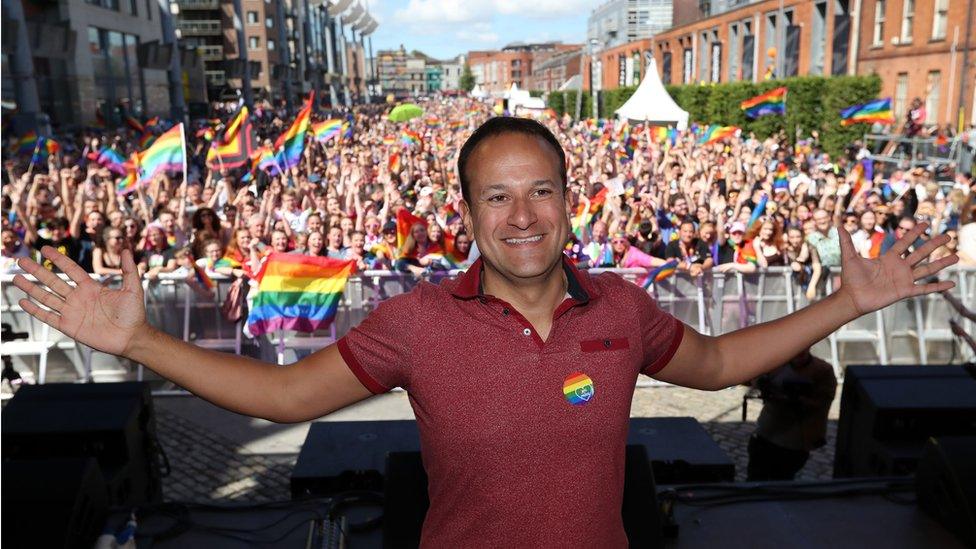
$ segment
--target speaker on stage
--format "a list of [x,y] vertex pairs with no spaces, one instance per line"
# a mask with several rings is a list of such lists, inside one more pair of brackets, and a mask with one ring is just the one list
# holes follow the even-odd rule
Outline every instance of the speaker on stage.
[[32,460],[91,457],[96,460],[108,486],[108,498],[111,505],[127,506],[161,501],[162,496],[158,446],[150,388],[146,382],[95,384],[52,384],[23,386],[9,403],[2,414],[2,445],[5,459]]
[[976,547],[976,435],[965,437],[944,437],[930,438],[926,443],[918,462],[916,473],[916,491],[918,504],[923,510],[961,540],[966,545]]
[[932,365],[888,366],[873,365],[869,366],[850,366],[846,369],[837,434],[834,470],[834,477],[911,475],[914,471],[926,440],[933,436],[967,435],[976,432],[976,379],[961,366],[936,366]]
[[[384,492],[383,549],[412,549],[419,546],[423,522],[429,507],[426,475],[420,452],[394,452],[387,455],[386,484]],[[662,516],[657,501],[654,473],[645,448],[639,445],[628,445],[626,449],[625,466],[625,482],[621,512],[626,533],[631,547],[650,548],[664,547]]]
[[105,523],[108,509],[107,485],[96,460],[92,458],[17,460],[5,458],[2,465],[2,546],[7,547],[88,548],[93,546]]

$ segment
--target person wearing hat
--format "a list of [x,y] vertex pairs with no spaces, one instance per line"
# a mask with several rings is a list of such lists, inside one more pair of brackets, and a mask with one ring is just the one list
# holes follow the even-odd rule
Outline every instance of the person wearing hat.
[[954,256],[923,262],[947,237],[939,235],[906,257],[904,246],[926,228],[923,223],[879,259],[860,258],[846,232],[841,233],[843,283],[833,294],[792,314],[717,336],[703,335],[662,309],[650,293],[613,273],[591,274],[577,270],[562,254],[571,230],[572,201],[567,190],[567,162],[561,144],[544,125],[529,119],[495,116],[471,133],[457,156],[465,230],[478,242],[481,256],[463,275],[437,284],[421,281],[410,291],[383,301],[359,324],[333,344],[286,367],[201,348],[164,333],[147,323],[142,286],[129,250],[122,252],[122,289],[110,291],[91,279],[77,264],[48,246],[41,251],[76,283],[74,287],[29,259],[19,259],[20,266],[38,282],[16,275],[13,283],[30,296],[20,301],[23,310],[87,346],[136,361],[214,404],[244,414],[285,423],[312,420],[396,387],[404,387],[416,415],[430,500],[421,535],[420,547],[627,547],[622,514],[627,433],[635,384],[641,374],[679,386],[714,391],[743,383],[778,367],[850,321],[906,298],[953,288],[953,281],[927,282],[955,260]]
[[396,221],[390,220],[383,225],[382,232],[382,240],[372,246],[369,250],[376,258],[377,269],[381,265],[388,269],[392,269],[393,265],[396,260],[398,251],[397,242],[397,226]]
[[752,242],[745,239],[746,227],[744,223],[736,221],[730,227],[728,232],[729,240],[719,248],[719,264],[714,270],[724,273],[731,271],[746,273],[754,273],[757,269],[757,255]]

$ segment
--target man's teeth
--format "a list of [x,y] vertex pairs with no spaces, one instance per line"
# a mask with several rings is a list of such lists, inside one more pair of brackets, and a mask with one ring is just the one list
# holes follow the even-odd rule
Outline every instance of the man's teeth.
[[535,242],[540,241],[543,235],[532,236],[534,237],[522,238],[515,238],[505,239],[506,242],[512,244],[521,244]]

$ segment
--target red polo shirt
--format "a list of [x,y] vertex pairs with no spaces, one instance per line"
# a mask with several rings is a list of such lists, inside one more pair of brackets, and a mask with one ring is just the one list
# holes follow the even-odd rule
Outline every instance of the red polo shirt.
[[424,282],[408,293],[384,301],[364,321],[337,342],[346,363],[368,390],[378,394],[398,385],[407,390],[418,424],[431,504],[423,528],[422,547],[623,547],[627,545],[621,517],[625,448],[632,397],[638,373],[653,375],[669,362],[681,341],[684,324],[660,309],[646,291],[609,272],[592,277],[564,261],[570,296],[557,308],[548,340],[543,341],[527,320],[506,302],[482,293],[480,259],[461,277],[436,285]]

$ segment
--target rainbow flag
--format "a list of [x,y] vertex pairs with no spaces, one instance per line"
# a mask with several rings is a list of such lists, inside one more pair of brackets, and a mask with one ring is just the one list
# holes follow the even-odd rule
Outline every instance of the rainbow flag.
[[333,137],[339,135],[342,125],[342,121],[338,119],[331,119],[318,123],[311,124],[312,135],[318,142],[322,143],[326,142]]
[[654,142],[659,143],[663,143],[667,139],[668,135],[668,128],[662,127],[660,126],[650,127],[649,131],[650,139]]
[[643,289],[648,289],[652,283],[660,282],[675,274],[678,263],[678,259],[673,259],[650,271],[647,276],[643,284]]
[[431,129],[436,129],[441,128],[442,124],[439,118],[435,116],[432,116],[425,119],[425,126]]
[[145,133],[145,126],[136,119],[129,114],[126,114],[124,118],[124,122],[132,129],[138,133],[141,134]]
[[894,124],[895,118],[892,109],[892,101],[890,97],[888,98],[878,99],[870,102],[849,107],[841,111],[841,126],[848,126],[859,123],[869,123]]
[[411,145],[422,145],[422,140],[421,136],[417,133],[407,129],[403,129],[401,133],[400,138],[401,143],[408,146]]
[[577,208],[577,212],[571,223],[573,232],[578,238],[582,238],[583,231],[589,226],[593,218],[602,208],[605,202],[609,192],[608,188],[604,186],[594,197],[590,199],[590,204],[588,209],[584,208],[584,204],[579,204]]
[[467,125],[466,121],[462,120],[452,120],[448,122],[447,127],[448,129],[455,130],[461,129],[466,127]]
[[390,146],[395,145],[397,141],[396,136],[392,135],[385,135],[382,141],[383,145]]
[[280,253],[272,253],[257,274],[258,290],[253,300],[247,321],[250,332],[255,336],[282,330],[294,330],[310,333],[328,327],[334,319],[347,281],[356,265],[355,261],[343,261],[330,258]]
[[300,163],[305,143],[305,137],[309,127],[310,121],[311,110],[313,103],[314,92],[311,92],[305,105],[299,113],[291,126],[285,133],[281,134],[275,144],[275,148],[280,150],[278,155],[282,169],[286,170]]
[[273,176],[281,173],[278,160],[276,156],[268,147],[263,146],[258,149],[252,157],[252,170],[256,169],[260,169]]
[[30,131],[16,141],[15,150],[17,155],[32,155],[37,145],[38,137],[37,133],[34,131]]
[[699,145],[709,145],[735,135],[738,130],[738,128],[734,126],[709,126],[703,133],[699,140]]
[[748,117],[753,119],[772,114],[785,115],[786,109],[786,105],[787,87],[780,87],[742,102],[740,107]]
[[739,257],[746,263],[758,264],[757,252],[751,242],[744,242],[742,246],[736,251],[739,253]]
[[239,268],[242,266],[240,262],[230,256],[224,256],[216,261],[213,267],[214,269],[221,268],[232,268],[234,269]]
[[443,138],[439,136],[435,136],[434,141],[435,149],[438,151],[444,151],[447,147],[446,143]]
[[402,247],[413,226],[418,223],[422,224],[426,226],[426,221],[423,219],[414,215],[406,208],[402,208],[396,213],[397,235],[397,246],[398,248]]
[[342,124],[341,128],[342,138],[344,140],[348,140],[352,139],[353,135],[352,125],[350,121],[347,121]]
[[137,186],[138,178],[135,170],[129,169],[124,178],[119,180],[116,187],[117,194],[124,195],[136,190]]
[[205,288],[209,290],[214,289],[216,285],[212,279],[206,274],[205,270],[198,265],[194,265],[194,276],[197,282],[201,284]]
[[774,193],[781,190],[789,192],[789,173],[785,162],[779,162],[774,175],[774,180],[773,187]]
[[151,118],[144,124],[144,128],[147,130],[153,127],[158,126],[160,122],[160,118],[157,116],[155,116]]
[[747,231],[753,229],[755,225],[759,220],[764,213],[766,209],[766,205],[768,201],[768,196],[764,194],[760,200],[756,207],[752,212],[751,216],[747,225]]
[[401,166],[401,162],[399,153],[390,153],[388,163],[389,171],[392,173],[399,173]]
[[201,138],[208,142],[212,141],[215,137],[216,133],[213,127],[208,126],[197,130],[195,135],[197,138]]
[[146,184],[159,173],[170,171],[179,171],[185,173],[186,167],[185,141],[182,122],[164,133],[147,149],[136,155],[137,186]]
[[144,149],[152,145],[156,138],[154,134],[150,132],[147,132],[140,137],[138,145],[140,149]]
[[257,140],[249,116],[247,106],[241,106],[236,115],[224,129],[221,135],[212,140],[207,154],[206,161],[211,170],[226,169],[235,169],[245,166],[249,161],[255,149]]
[[111,147],[103,146],[96,152],[89,153],[88,158],[100,165],[119,175],[125,175],[130,171],[126,166],[126,159],[122,153]]
[[857,195],[861,190],[865,183],[873,181],[873,161],[869,158],[864,158],[859,163],[854,166],[853,171],[857,174],[857,178],[851,192],[852,197]]

